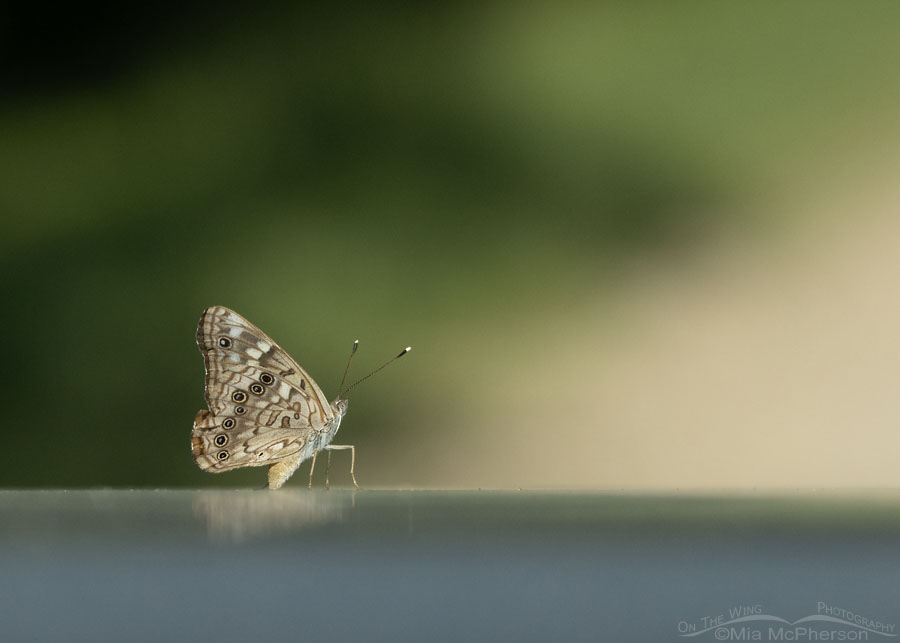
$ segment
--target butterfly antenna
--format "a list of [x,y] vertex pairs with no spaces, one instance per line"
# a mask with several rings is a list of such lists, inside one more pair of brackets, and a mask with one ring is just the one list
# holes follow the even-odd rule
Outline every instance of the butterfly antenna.
[[353,357],[357,351],[359,342],[359,340],[355,340],[342,377],[341,383],[339,387],[339,391],[343,390],[343,386],[345,382]]
[[355,382],[344,391],[341,395],[343,395],[347,393],[359,384],[369,378],[412,350],[411,347],[406,347],[403,351],[390,360]]

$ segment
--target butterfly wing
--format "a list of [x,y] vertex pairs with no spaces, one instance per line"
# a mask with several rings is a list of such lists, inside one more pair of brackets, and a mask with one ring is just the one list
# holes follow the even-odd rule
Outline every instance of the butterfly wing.
[[209,411],[200,411],[195,418],[192,434],[192,452],[199,466],[206,471],[219,472],[245,466],[270,465],[302,451],[316,434],[325,431],[334,420],[334,413],[324,394],[312,378],[276,343],[252,323],[228,308],[218,306],[205,309],[198,325],[197,342],[206,362],[206,395]]

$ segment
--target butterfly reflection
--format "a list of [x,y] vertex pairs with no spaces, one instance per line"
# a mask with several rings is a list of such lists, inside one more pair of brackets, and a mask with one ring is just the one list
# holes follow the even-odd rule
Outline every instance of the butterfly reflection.
[[335,492],[315,493],[263,493],[257,490],[222,490],[197,491],[193,501],[193,515],[205,522],[207,534],[210,540],[234,543],[303,531],[331,524],[344,522],[353,506],[355,494]]

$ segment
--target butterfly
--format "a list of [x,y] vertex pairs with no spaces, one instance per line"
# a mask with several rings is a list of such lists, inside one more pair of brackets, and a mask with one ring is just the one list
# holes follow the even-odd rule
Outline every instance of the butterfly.
[[[192,455],[201,469],[215,473],[251,466],[268,466],[268,488],[279,489],[304,461],[311,457],[310,487],[316,458],[320,451],[330,451],[351,450],[351,477],[355,487],[355,446],[331,444],[348,409],[348,401],[340,396],[330,403],[319,386],[297,362],[264,332],[234,311],[222,306],[212,306],[203,312],[197,328],[197,344],[205,360],[206,380],[205,395],[209,410],[199,410],[195,417],[191,437]],[[410,351],[409,347],[394,358],[395,360]],[[356,350],[358,342],[354,346],[351,359]]]

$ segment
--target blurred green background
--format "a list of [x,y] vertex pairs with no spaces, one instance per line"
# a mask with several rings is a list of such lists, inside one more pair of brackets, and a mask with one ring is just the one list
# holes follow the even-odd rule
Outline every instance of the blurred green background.
[[[209,304],[229,305],[274,337],[334,397],[351,342],[358,337],[357,377],[411,343],[412,354],[354,391],[337,442],[358,445],[357,473],[362,486],[719,486],[896,484],[896,359],[897,194],[893,194],[900,118],[900,8],[894,3],[475,3],[351,5],[163,3],[139,10],[101,2],[54,9],[13,2],[0,26],[6,63],[0,108],[0,254],[7,357],[2,486],[169,485],[263,485],[263,468],[213,476],[199,471],[189,454],[190,423],[203,401],[203,361],[193,341],[198,316]],[[338,453],[334,482],[349,482]]]

